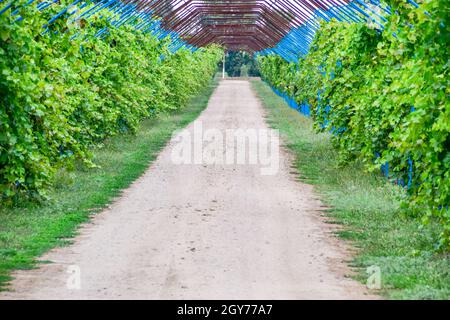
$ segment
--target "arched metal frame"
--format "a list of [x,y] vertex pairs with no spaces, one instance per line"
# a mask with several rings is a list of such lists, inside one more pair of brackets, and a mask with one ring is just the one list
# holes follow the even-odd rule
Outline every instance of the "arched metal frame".
[[[275,53],[290,61],[295,61],[301,56],[307,53],[315,33],[319,27],[319,19],[328,21],[334,18],[345,23],[362,22],[369,22],[381,30],[386,20],[385,16],[392,13],[390,8],[377,0],[74,0],[74,2],[50,19],[44,29],[58,18],[71,16],[67,19],[74,21],[86,19],[106,9],[113,14],[108,16],[112,26],[119,27],[125,24],[132,24],[138,30],[150,33],[160,38],[171,37],[169,49],[174,52],[182,47],[194,50],[212,43],[220,44],[228,50],[244,50],[257,55]],[[42,12],[60,0],[45,0],[37,4],[38,0],[29,0],[25,5],[36,5]],[[15,0],[8,3],[2,8],[1,3],[6,1],[0,0],[0,14],[7,14],[8,10],[13,8]],[[97,31],[96,36],[101,36],[110,31],[105,28]],[[12,17],[17,15],[16,21],[21,21],[17,9],[9,13]],[[413,0],[408,0],[413,5],[418,6]],[[76,33],[72,38],[80,36]]]

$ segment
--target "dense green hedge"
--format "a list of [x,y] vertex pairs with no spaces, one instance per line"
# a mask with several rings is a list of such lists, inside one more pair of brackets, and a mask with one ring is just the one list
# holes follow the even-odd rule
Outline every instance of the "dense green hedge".
[[391,15],[384,31],[379,33],[366,24],[345,24],[334,21],[323,25],[315,38],[309,54],[297,64],[288,63],[277,56],[269,56],[260,59],[259,63],[264,79],[280,90],[294,97],[299,104],[305,102],[310,105],[317,129],[323,131],[333,131],[331,137],[344,162],[357,158],[362,159],[370,170],[378,169],[387,162],[394,181],[408,181],[410,169],[414,170],[408,191],[410,196],[404,201],[426,224],[431,219],[437,219],[442,225],[441,247],[448,247],[450,242],[450,214],[448,207],[450,200],[450,115],[449,89],[450,17],[448,1],[444,0],[425,1],[417,10],[406,1],[394,0],[389,1],[395,14]]
[[[75,159],[81,159],[90,165],[89,148],[108,137],[122,132],[133,132],[141,119],[172,109],[179,109],[211,79],[223,54],[221,49],[214,47],[197,51],[181,50],[171,55],[167,48],[168,40],[158,40],[148,34],[136,32],[131,25],[115,29],[101,39],[94,36],[96,32],[109,24],[104,17],[97,16],[70,26],[64,17],[52,24],[48,33],[42,35],[42,27],[51,16],[65,8],[69,2],[61,1],[42,13],[31,6],[19,9],[23,20],[15,23],[17,16],[11,17],[8,11],[0,17],[0,195],[3,201],[10,201],[17,195],[23,194],[40,197],[51,184],[53,174],[58,167],[68,165]],[[87,35],[70,40],[78,32]]]

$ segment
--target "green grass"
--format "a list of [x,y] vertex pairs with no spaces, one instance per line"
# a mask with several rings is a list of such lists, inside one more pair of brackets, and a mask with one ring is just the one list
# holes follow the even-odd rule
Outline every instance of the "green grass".
[[57,175],[54,189],[49,192],[50,200],[42,205],[28,203],[14,208],[0,207],[0,289],[4,288],[10,278],[10,272],[15,269],[29,269],[35,266],[34,259],[54,247],[67,244],[76,233],[80,223],[88,221],[91,216],[109,204],[120,192],[143,173],[169,139],[174,131],[184,127],[196,118],[206,106],[210,96],[217,85],[215,80],[185,107],[178,112],[143,121],[136,135],[123,135],[114,137],[105,142],[102,146],[93,150],[94,162],[101,167],[94,169],[88,169],[80,165],[74,171],[60,170]]
[[261,99],[268,112],[268,122],[273,128],[278,129],[285,142],[296,158],[295,164],[299,171],[303,181],[314,185],[324,203],[331,207],[327,214],[333,222],[342,225],[342,231],[338,232],[339,236],[350,241],[357,250],[351,265],[357,272],[356,278],[365,284],[367,279],[366,268],[375,265],[381,268],[382,289],[375,292],[392,299],[450,299],[450,260],[448,255],[436,253],[435,246],[437,235],[437,227],[432,225],[424,227],[415,219],[407,215],[404,210],[400,210],[400,197],[404,196],[403,190],[391,184],[381,175],[366,173],[360,164],[353,163],[343,167],[338,165],[338,157],[329,140],[329,134],[324,133],[320,134],[315,133],[312,127],[312,121],[289,107],[262,81],[252,81],[253,87]]

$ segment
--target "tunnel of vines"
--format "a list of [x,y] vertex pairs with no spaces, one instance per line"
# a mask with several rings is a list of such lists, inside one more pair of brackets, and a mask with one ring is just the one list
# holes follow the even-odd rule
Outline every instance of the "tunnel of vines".
[[369,171],[380,170],[392,183],[400,185],[408,192],[404,204],[425,223],[436,220],[441,225],[440,246],[448,248],[450,241],[450,173],[449,34],[450,14],[447,0],[258,0],[96,0],[0,0],[0,192],[3,203],[14,202],[18,197],[44,198],[57,168],[71,163],[75,158],[91,165],[90,148],[111,136],[135,131],[141,120],[179,107],[201,90],[216,73],[225,52],[244,52],[255,60],[262,78],[294,108],[313,119],[316,130],[329,133],[343,163],[359,159]]

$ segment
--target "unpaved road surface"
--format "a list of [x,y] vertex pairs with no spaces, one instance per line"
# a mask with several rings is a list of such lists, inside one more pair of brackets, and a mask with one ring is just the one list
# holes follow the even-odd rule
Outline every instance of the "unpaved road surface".
[[[128,189],[110,207],[94,217],[91,222],[83,226],[73,245],[53,250],[39,259],[54,262],[33,270],[15,272],[10,292],[0,294],[1,299],[217,299],[351,299],[368,298],[363,286],[344,276],[350,271],[345,267],[346,249],[331,233],[333,228],[324,222],[320,210],[322,206],[309,185],[298,182],[288,154],[281,149],[279,172],[274,175],[261,175],[260,165],[245,164],[235,165],[176,164],[171,160],[175,141],[167,145],[144,175]],[[199,118],[205,128],[227,129],[248,128],[267,128],[262,107],[246,80],[226,80],[221,82],[212,97],[208,107]],[[192,123],[187,129],[193,131]]]

